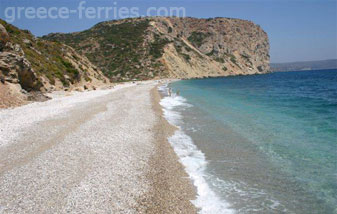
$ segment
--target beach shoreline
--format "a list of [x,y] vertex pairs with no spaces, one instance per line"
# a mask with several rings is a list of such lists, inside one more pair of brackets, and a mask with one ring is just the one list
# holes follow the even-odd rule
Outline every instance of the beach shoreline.
[[197,213],[197,208],[193,205],[191,201],[196,199],[196,190],[191,181],[182,164],[181,164],[177,155],[168,141],[168,137],[172,136],[177,129],[177,128],[168,123],[168,122],[164,117],[162,108],[160,104],[161,96],[158,90],[158,85],[151,90],[151,96],[152,108],[155,113],[156,119],[156,123],[153,129],[155,142],[154,140],[155,151],[149,161],[150,169],[146,176],[150,181],[152,183],[150,192],[139,199],[140,205],[146,207],[146,213]]
[[[132,213],[197,213],[197,208],[190,202],[196,198],[196,192],[190,179],[176,154],[167,139],[175,132],[176,128],[170,125],[163,116],[162,108],[159,103],[161,99],[157,86],[163,82],[157,81],[151,81],[117,86],[113,89],[70,94],[60,93],[53,94],[53,98],[45,102],[37,102],[16,108],[0,110],[0,126],[2,135],[0,138],[0,213],[18,212],[33,213],[42,211],[64,213],[71,211],[80,211],[84,213],[114,211],[119,212],[123,210]],[[27,202],[21,203],[22,199]]]

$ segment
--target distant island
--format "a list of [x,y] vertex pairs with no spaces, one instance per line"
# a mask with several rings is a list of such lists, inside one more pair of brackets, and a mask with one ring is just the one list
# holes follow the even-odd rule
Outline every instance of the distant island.
[[270,66],[272,71],[291,71],[310,70],[317,70],[332,69],[336,69],[337,67],[337,59],[327,59],[329,60],[309,61],[294,62],[284,63],[271,63]]

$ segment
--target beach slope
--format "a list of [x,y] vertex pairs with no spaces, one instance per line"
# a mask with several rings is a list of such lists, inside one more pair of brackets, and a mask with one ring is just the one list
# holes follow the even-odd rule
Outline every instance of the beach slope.
[[194,196],[193,188],[187,176],[172,149],[166,141],[166,135],[170,133],[164,130],[165,126],[159,126],[163,122],[159,109],[154,104],[159,95],[154,93],[155,83],[151,82],[137,84],[129,84],[118,86],[113,89],[76,93],[70,96],[63,96],[41,103],[36,103],[12,109],[0,110],[0,213],[155,213],[195,213],[195,209],[190,201]]

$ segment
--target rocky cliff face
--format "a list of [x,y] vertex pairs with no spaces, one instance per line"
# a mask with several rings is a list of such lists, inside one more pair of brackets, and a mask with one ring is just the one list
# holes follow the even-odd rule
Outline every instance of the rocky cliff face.
[[182,19],[169,18],[153,20],[152,24],[154,29],[161,33],[168,32],[170,37],[179,38],[179,40],[165,47],[165,51],[163,55],[163,59],[168,68],[170,76],[181,78],[187,78],[215,76],[242,75],[264,73],[269,72],[269,46],[267,34],[258,26],[248,21],[233,19],[222,18],[208,19],[200,19],[188,18]]
[[257,74],[269,72],[269,44],[267,34],[257,25],[249,21],[225,18],[204,19],[188,18],[172,18],[156,17],[154,18],[141,18],[104,22],[97,24],[92,28],[82,32],[67,34],[51,34],[42,38],[53,41],[61,41],[72,47],[82,54],[86,55],[91,62],[96,65],[111,79],[115,81],[137,79],[168,78],[191,78]]
[[60,43],[47,41],[36,38],[28,31],[21,30],[1,20],[0,21],[0,81],[0,107],[5,106],[14,106],[18,104],[23,103],[27,100],[31,100],[44,98],[39,92],[48,92],[54,90],[59,90],[63,89],[68,90],[76,89],[80,90],[86,88],[94,88],[109,81],[98,68],[91,63],[86,57],[79,54],[72,48]]
[[204,19],[152,17],[153,18],[137,18],[103,22],[85,31],[67,34],[52,34],[39,38],[34,37],[29,31],[21,30],[5,22],[0,20],[0,90],[1,103],[5,103],[3,97],[7,97],[8,102],[19,97],[26,101],[33,92],[46,92],[54,90],[71,90],[94,89],[111,81],[120,81],[168,78],[195,78],[240,75],[259,74],[269,72],[269,46],[267,34],[258,26],[251,22],[237,19],[221,18]]

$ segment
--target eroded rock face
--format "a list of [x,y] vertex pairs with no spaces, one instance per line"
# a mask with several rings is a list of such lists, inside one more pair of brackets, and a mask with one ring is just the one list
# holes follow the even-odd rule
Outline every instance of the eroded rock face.
[[20,84],[22,88],[28,91],[40,91],[45,92],[55,90],[62,90],[67,88],[69,91],[87,84],[91,90],[95,86],[99,86],[109,83],[109,79],[105,77],[99,69],[95,66],[84,56],[79,54],[72,48],[66,45],[59,43],[50,42],[36,37],[26,30],[22,30],[0,19],[0,33],[3,35],[0,39],[1,56],[0,57],[0,75],[3,80],[11,83]]
[[9,40],[9,36],[4,26],[0,24],[0,51],[2,51],[6,45]]
[[[21,101],[43,101],[47,99],[42,93],[58,90],[75,90],[82,87],[87,84],[88,90],[93,90],[97,87],[102,87],[110,84],[109,79],[104,76],[102,72],[95,66],[84,56],[79,54],[72,48],[66,45],[59,43],[47,41],[36,37],[26,30],[22,30],[0,19],[0,86],[1,90],[0,97],[0,107],[20,105],[26,102]],[[5,102],[1,101],[8,100]]]
[[165,32],[171,32],[168,37],[179,38],[180,42],[175,39],[173,43],[175,48],[168,46],[165,50],[163,57],[169,71],[170,76],[181,78],[209,77],[216,76],[259,74],[270,72],[269,61],[269,44],[268,37],[261,27],[252,22],[243,20],[226,18],[203,19],[189,18],[156,18],[152,25],[154,31]]
[[4,83],[7,82],[14,84],[20,84],[20,87],[28,91],[36,90],[40,90],[41,84],[38,79],[36,74],[32,68],[30,63],[24,56],[24,52],[19,44],[14,44],[10,42],[10,37],[5,28],[1,23],[0,25],[0,32],[1,36],[0,43],[0,75],[2,80],[2,84],[6,84]]
[[32,70],[31,65],[28,60],[24,58],[24,57],[12,52],[0,52],[0,70],[2,74],[4,77],[5,81],[12,83],[16,83],[20,84],[22,88],[28,91],[37,90],[41,90],[39,89],[43,86],[42,85],[33,69]]

